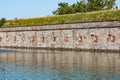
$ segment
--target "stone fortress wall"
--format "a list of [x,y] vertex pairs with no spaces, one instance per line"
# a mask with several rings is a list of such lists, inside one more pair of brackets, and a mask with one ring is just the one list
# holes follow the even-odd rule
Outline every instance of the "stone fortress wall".
[[0,47],[16,47],[23,48],[21,47],[32,48],[44,48],[61,49],[101,49],[119,50],[120,48],[120,22],[118,21],[97,21],[95,22],[90,22],[72,23],[63,24],[45,25],[33,26],[19,27],[1,28],[0,29]]

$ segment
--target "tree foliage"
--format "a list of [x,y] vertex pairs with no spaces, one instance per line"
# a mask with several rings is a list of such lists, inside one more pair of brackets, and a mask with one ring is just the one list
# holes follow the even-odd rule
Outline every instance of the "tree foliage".
[[82,0],[78,1],[75,3],[71,5],[67,4],[69,3],[62,2],[58,3],[59,8],[57,10],[53,11],[53,14],[58,15],[68,14],[75,13],[85,12],[94,11],[103,10],[112,9],[114,7],[115,3],[116,0]]
[[70,7],[73,7],[74,11],[74,13],[82,12],[86,12],[87,10],[87,4],[86,6],[87,3],[83,0],[79,2],[77,0],[77,3],[75,3]]
[[0,21],[0,28],[6,21],[6,19],[5,18],[1,18]]
[[62,14],[69,14],[74,12],[72,7],[67,4],[69,3],[65,3],[59,2],[61,3],[58,3],[59,8],[55,11],[53,11],[53,14],[57,14],[55,15]]
[[88,8],[88,11],[94,11],[101,10],[112,9],[115,4],[115,0],[88,0],[87,4]]

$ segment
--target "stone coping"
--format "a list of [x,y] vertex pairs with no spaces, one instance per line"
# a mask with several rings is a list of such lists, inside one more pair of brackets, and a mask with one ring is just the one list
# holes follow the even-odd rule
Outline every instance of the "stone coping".
[[4,32],[8,31],[6,32],[13,31],[11,32],[18,31],[33,31],[48,30],[57,30],[72,29],[80,29],[78,28],[82,29],[97,28],[106,28],[107,26],[107,28],[111,27],[109,28],[113,27],[111,28],[116,27],[120,27],[120,22],[118,21],[98,21],[94,22],[90,22],[86,23],[88,22],[82,23],[76,23],[62,24],[51,25],[47,25],[33,26],[19,27],[14,27],[4,28],[0,28],[0,32]]

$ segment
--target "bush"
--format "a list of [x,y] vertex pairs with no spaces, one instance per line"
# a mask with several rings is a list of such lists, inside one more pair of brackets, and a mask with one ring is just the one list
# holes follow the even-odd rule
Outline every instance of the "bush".
[[3,26],[6,21],[6,19],[5,18],[1,18],[0,23],[0,27],[2,27],[2,24]]

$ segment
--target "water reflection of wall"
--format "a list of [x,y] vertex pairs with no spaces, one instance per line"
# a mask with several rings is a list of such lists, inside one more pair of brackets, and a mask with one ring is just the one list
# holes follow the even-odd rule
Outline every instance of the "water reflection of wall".
[[1,53],[0,56],[0,62],[14,64],[18,64],[20,63],[24,65],[36,65],[45,66],[52,65],[67,66],[69,67],[74,65],[77,66],[82,66],[97,67],[101,66],[106,67],[117,67],[119,66],[120,68],[120,54],[118,53],[97,53],[85,52],[69,51],[49,51],[39,50],[37,51],[27,51],[23,52],[19,53],[21,52],[7,53]]

